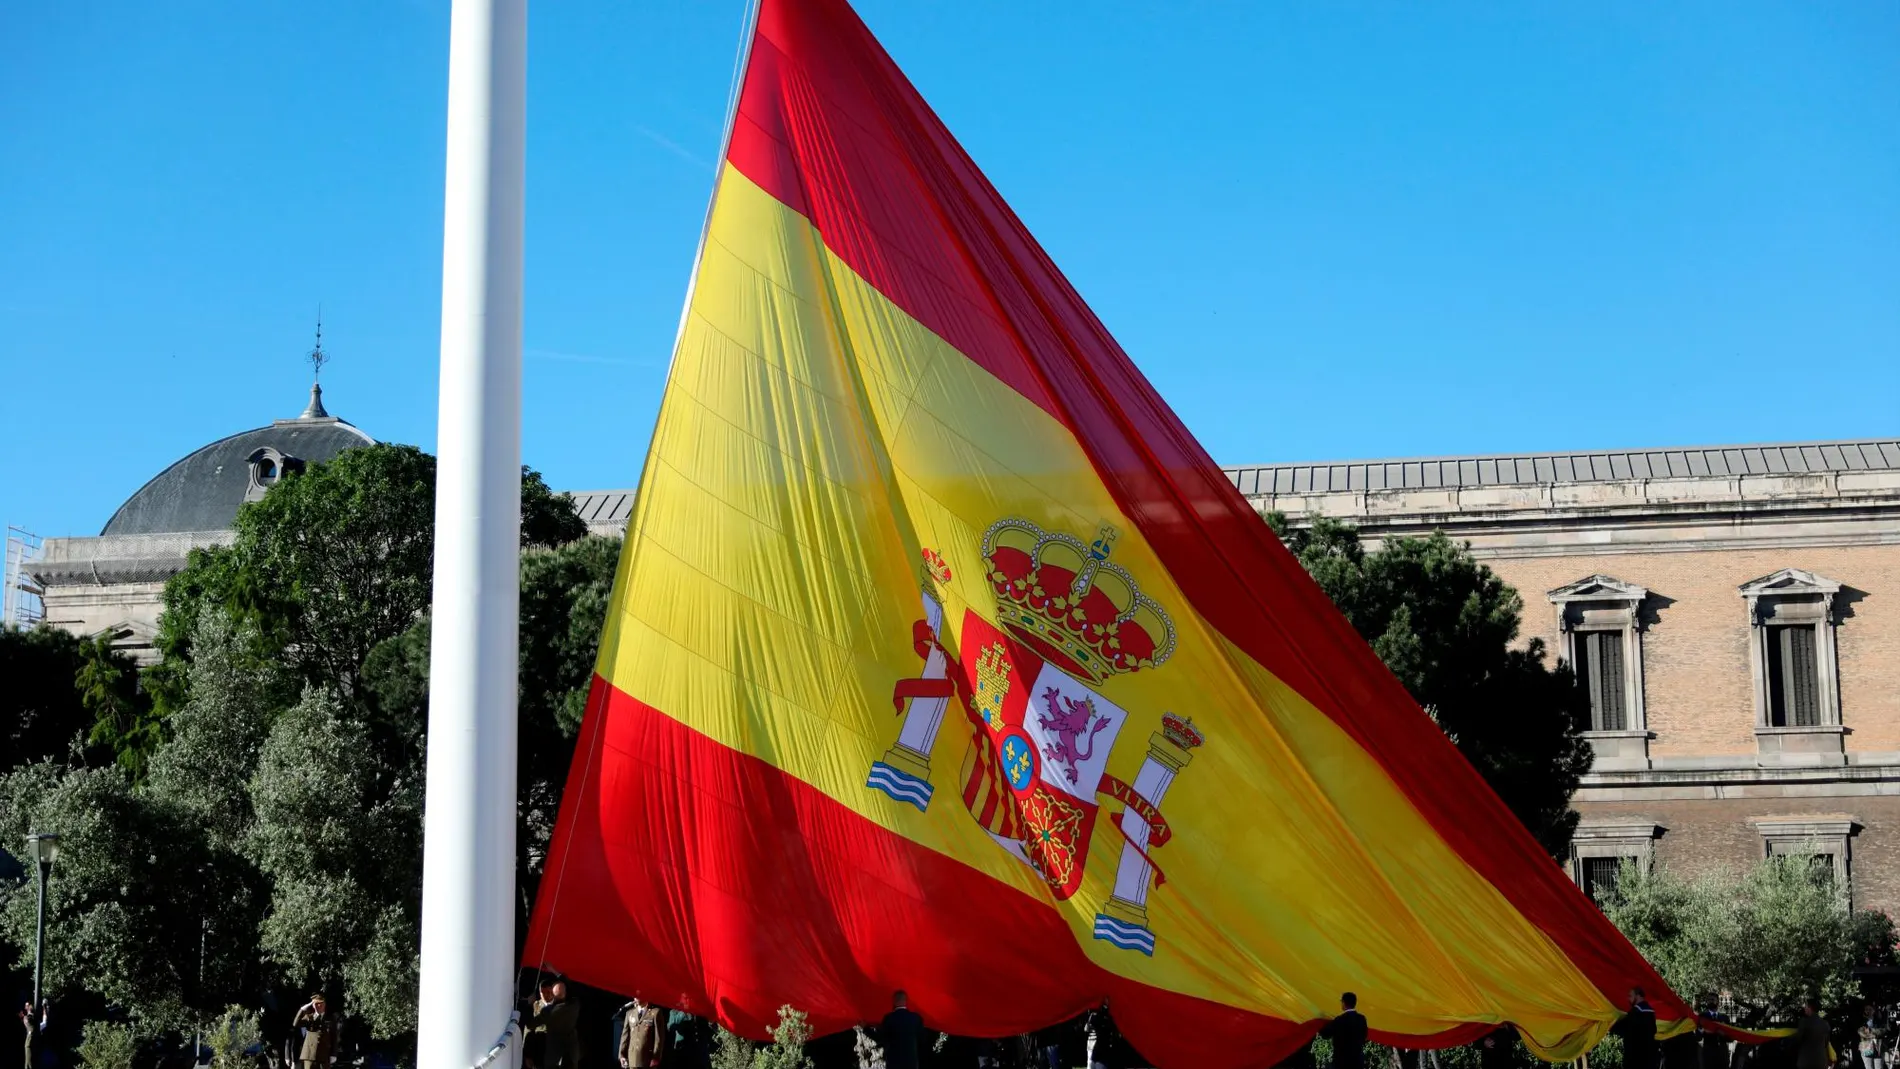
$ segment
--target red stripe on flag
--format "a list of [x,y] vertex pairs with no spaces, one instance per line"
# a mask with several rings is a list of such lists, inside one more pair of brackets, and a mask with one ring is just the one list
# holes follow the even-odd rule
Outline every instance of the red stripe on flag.
[[1149,384],[843,0],[764,0],[728,156],[737,170],[812,221],[829,249],[892,301],[979,365],[1071,428],[1113,496],[1205,620],[1329,716],[1377,761],[1450,846],[1562,950],[1618,1006],[1632,985],[1652,991],[1666,1018],[1687,1014],[1685,1006],[1522,827],[1327,600]]
[[710,1017],[756,1040],[777,1020],[748,1014],[746,1009],[790,1004],[806,1012],[819,1035],[880,1019],[900,987],[931,1028],[972,1036],[1012,1036],[1065,1020],[1113,996],[1119,1025],[1139,1049],[1159,1063],[1210,1067],[1273,1064],[1311,1036],[1314,1023],[1294,1024],[1126,981],[1094,966],[1056,910],[1036,898],[885,829],[762,760],[738,753],[595,679],[522,959],[527,967],[546,965],[585,983]]

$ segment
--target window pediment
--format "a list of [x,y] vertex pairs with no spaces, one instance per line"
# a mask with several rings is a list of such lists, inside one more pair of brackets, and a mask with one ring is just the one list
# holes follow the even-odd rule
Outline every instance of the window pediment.
[[1597,573],[1549,591],[1546,596],[1556,608],[1560,655],[1590,694],[1592,744],[1599,767],[1647,763],[1647,737],[1642,674],[1641,607],[1650,592],[1644,587]]
[[1803,569],[1787,568],[1742,584],[1739,588],[1741,595],[1752,600],[1765,596],[1833,595],[1840,591],[1842,584]]
[[1839,582],[1800,568],[1786,568],[1743,584],[1738,589],[1746,603],[1751,634],[1751,664],[1759,746],[1765,754],[1772,748],[1778,759],[1803,760],[1814,754],[1841,755],[1841,715],[1834,600],[1843,588]]
[[1598,573],[1549,591],[1547,597],[1552,603],[1562,605],[1573,602],[1584,601],[1619,602],[1634,605],[1645,599],[1649,593],[1646,588]]

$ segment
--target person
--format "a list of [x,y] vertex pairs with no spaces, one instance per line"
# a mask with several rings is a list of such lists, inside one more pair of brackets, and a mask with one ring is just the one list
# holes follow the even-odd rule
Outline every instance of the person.
[[297,1062],[301,1069],[328,1069],[336,1053],[338,1035],[337,1020],[328,1013],[327,1000],[321,992],[312,995],[309,1001],[297,1010],[292,1022],[293,1038],[297,1039]]
[[[1732,1063],[1731,1044],[1726,1036],[1714,1029],[1703,1029],[1698,1023],[1698,1030],[1701,1034],[1701,1046],[1700,1069],[1729,1069]],[[1730,1016],[1720,1010],[1718,1000],[1713,993],[1705,993],[1700,1000],[1701,1006],[1698,1015],[1701,1021],[1723,1024],[1730,1022]]]
[[1085,1036],[1085,1055],[1088,1069],[1106,1069],[1117,1060],[1118,1033],[1114,1024],[1108,1001],[1105,999],[1099,1007],[1088,1014],[1084,1022]]
[[1067,1022],[1049,1026],[1034,1034],[1035,1047],[1040,1060],[1040,1069],[1064,1069],[1061,1054],[1062,1041],[1067,1027]]
[[658,1007],[644,1002],[637,997],[626,1007],[618,1050],[619,1065],[624,1069],[648,1069],[659,1065],[662,1057],[665,1030]]
[[20,1016],[24,1029],[24,1069],[36,1069],[38,1058],[42,1044],[41,1039],[48,1022],[47,1002],[42,1001],[36,1014],[33,1002],[24,1003]]
[[1612,1027],[1611,1031],[1621,1039],[1624,1047],[1624,1069],[1658,1069],[1658,1051],[1656,1041],[1656,1017],[1653,1009],[1647,1002],[1642,988],[1632,988],[1629,993],[1630,1009]]
[[877,1037],[883,1049],[886,1069],[919,1069],[923,1022],[920,1016],[909,1008],[907,993],[901,989],[893,993],[891,1011],[884,1016],[877,1029]]
[[1514,1030],[1507,1026],[1494,1030],[1483,1037],[1479,1045],[1479,1060],[1481,1069],[1509,1069],[1513,1062],[1513,1051],[1515,1040]]
[[543,1039],[542,1053],[538,1064],[541,1069],[577,1069],[579,1062],[579,1004],[569,999],[564,978],[550,973],[542,978],[539,985],[539,997],[533,1005],[529,1031],[540,1033]]
[[1320,1035],[1332,1041],[1333,1054],[1332,1069],[1364,1069],[1364,1050],[1368,1036],[1368,1026],[1366,1020],[1356,1007],[1357,997],[1353,992],[1345,992],[1340,997],[1341,1013],[1321,1028]]
[[1796,1069],[1828,1069],[1831,1063],[1830,1052],[1830,1027],[1821,1013],[1817,999],[1809,998],[1804,1003],[1802,1017],[1796,1026],[1794,1037],[1796,1052]]
[[666,1060],[670,1069],[709,1069],[713,1044],[711,1030],[706,1020],[682,1010],[670,1010],[667,1016]]
[[1858,1050],[1864,1069],[1884,1069],[1884,1049],[1875,1023],[1873,1009],[1869,1007],[1865,1021],[1858,1032]]
[[1663,1069],[1700,1069],[1700,1061],[1702,1054],[1701,1037],[1692,1031],[1686,1031],[1659,1042]]

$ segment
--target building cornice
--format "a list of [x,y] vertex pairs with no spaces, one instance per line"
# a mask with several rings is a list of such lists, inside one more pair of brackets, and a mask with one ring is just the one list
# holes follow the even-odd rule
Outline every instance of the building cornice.
[[34,578],[48,588],[67,586],[102,586],[132,583],[161,582],[185,568],[193,549],[230,545],[236,539],[234,530],[149,534],[115,535],[46,539],[41,556],[28,565]]
[[[1266,496],[1249,499],[1263,515],[1279,510],[1295,527],[1321,516],[1352,523],[1368,543],[1441,531],[1470,545],[1476,557],[1525,557],[1699,550],[1900,544],[1900,472],[1869,474],[1891,475],[1894,487],[1847,494],[1818,491],[1769,497],[1710,495],[1697,499],[1648,496],[1644,482],[1432,491],[1381,491],[1316,497]],[[1543,491],[1604,490],[1597,501],[1557,506]],[[1494,499],[1501,489],[1522,498],[1507,504]],[[1833,481],[1832,474],[1790,477],[1804,481]],[[1477,503],[1465,500],[1475,495],[1488,498]],[[1722,479],[1723,484],[1749,481]]]

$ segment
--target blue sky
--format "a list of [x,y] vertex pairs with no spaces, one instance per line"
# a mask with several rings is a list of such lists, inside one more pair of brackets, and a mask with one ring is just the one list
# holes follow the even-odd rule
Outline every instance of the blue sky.
[[[862,0],[868,22],[1169,401],[1219,460],[1233,462],[1871,436],[1900,432],[1900,5],[1882,2],[1515,4],[1024,4],[1017,0]],[[93,533],[138,485],[194,446],[302,408],[313,319],[323,304],[330,407],[381,439],[434,442],[447,3],[92,3],[0,7],[0,519],[52,535]],[[629,486],[637,479],[711,179],[742,3],[557,0],[531,11],[524,457],[562,488]]]

